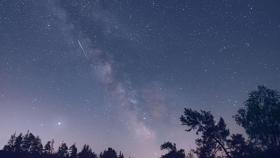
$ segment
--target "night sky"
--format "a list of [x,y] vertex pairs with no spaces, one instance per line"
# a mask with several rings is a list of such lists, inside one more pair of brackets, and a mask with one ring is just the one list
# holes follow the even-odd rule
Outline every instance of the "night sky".
[[15,132],[25,132],[29,130],[42,138],[43,143],[54,138],[57,145],[63,141],[70,145],[75,142],[79,148],[84,144],[89,144],[98,153],[108,147],[112,147],[134,158],[152,158],[161,156],[160,145],[166,141],[175,142],[179,148],[189,149],[195,147],[194,142],[195,135],[184,131],[179,119],[184,107],[209,110],[216,116],[223,116],[232,132],[242,132],[241,128],[236,125],[232,117],[246,98],[249,91],[256,89],[257,85],[264,85],[274,89],[280,89],[280,0],[36,0],[35,0],[0,0],[0,147],[6,144],[10,135]]

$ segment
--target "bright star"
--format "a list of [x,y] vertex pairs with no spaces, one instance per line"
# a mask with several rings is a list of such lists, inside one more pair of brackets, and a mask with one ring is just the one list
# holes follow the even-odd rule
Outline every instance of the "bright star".
[[62,125],[62,122],[57,122],[57,125],[60,126]]

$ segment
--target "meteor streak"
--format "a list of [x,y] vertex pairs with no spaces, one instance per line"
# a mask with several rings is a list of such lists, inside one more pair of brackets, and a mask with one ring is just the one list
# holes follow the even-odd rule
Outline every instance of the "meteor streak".
[[86,53],[80,41],[78,39],[77,41],[79,45],[82,50],[82,51],[85,56],[86,57],[87,57]]

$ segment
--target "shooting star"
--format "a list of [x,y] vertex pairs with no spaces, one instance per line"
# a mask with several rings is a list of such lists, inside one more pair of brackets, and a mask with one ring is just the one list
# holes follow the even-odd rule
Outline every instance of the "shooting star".
[[80,41],[78,39],[77,41],[79,45],[82,50],[82,51],[86,58],[87,56],[87,55]]

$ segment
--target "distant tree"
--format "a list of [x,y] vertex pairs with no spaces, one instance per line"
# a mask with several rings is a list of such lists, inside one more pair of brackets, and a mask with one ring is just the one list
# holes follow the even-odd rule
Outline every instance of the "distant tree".
[[42,147],[41,139],[37,136],[36,138],[31,132],[27,131],[27,133],[23,136],[21,146],[21,151],[35,154],[42,154],[43,150],[43,145]]
[[122,152],[120,152],[118,156],[118,158],[124,158],[124,156]]
[[89,145],[87,145],[85,144],[82,149],[78,154],[78,157],[81,158],[97,158],[97,156],[92,150]]
[[165,143],[161,145],[161,150],[166,150],[169,152],[167,153],[166,154],[161,156],[161,158],[185,158],[185,153],[183,149],[177,150],[176,145],[174,142],[173,144],[170,142],[165,142]]
[[118,156],[115,150],[111,148],[108,148],[108,150],[104,150],[106,151],[100,153],[100,158],[118,158]]
[[44,149],[44,153],[47,154],[51,154],[51,141],[49,141],[45,144]]
[[16,137],[13,151],[16,152],[22,152],[22,148],[21,147],[23,141],[23,137],[21,132],[17,137]]
[[31,143],[35,138],[35,136],[31,133],[28,131],[27,132],[23,137],[23,139],[21,147],[23,152],[30,152]]
[[39,136],[35,137],[31,142],[30,151],[30,153],[41,154],[43,153],[43,146],[41,142],[41,138],[40,140]]
[[186,156],[186,158],[195,158],[193,153],[190,151]]
[[3,148],[4,151],[8,152],[12,152],[14,148],[15,144],[16,137],[16,133],[14,133],[14,135],[13,133],[8,141],[7,146],[6,144]]
[[215,158],[218,151],[221,151],[221,147],[216,143],[214,139],[209,139],[204,136],[201,137],[203,138],[200,138],[196,139],[196,143],[198,147],[196,148],[198,149],[194,150],[194,153],[198,155],[198,158]]
[[[98,157],[92,150],[89,145],[84,145],[82,149],[78,154],[77,149],[77,148],[75,144],[71,145],[68,150],[68,145],[67,147],[66,143],[62,143],[58,148],[57,152],[56,153],[52,152],[54,151],[54,140],[50,141],[49,141],[43,146],[40,137],[38,136],[35,137],[31,132],[27,131],[28,132],[24,135],[23,136],[21,132],[19,135],[13,134],[10,138],[7,144],[3,148],[3,150],[0,150],[0,158],[8,157],[15,158],[98,158]],[[108,150],[106,150],[100,154],[100,158],[124,158],[123,154],[121,151],[118,155],[115,150],[111,148],[108,148]]]
[[243,127],[246,131],[249,136],[251,142],[253,142],[256,146],[261,147],[262,150],[280,150],[280,96],[278,91],[266,88],[265,86],[258,86],[258,89],[249,93],[249,97],[244,104],[244,107],[238,110],[238,114],[235,117],[237,123]]
[[195,130],[197,135],[201,135],[201,138],[196,139],[196,143],[198,146],[195,152],[198,156],[200,158],[213,158],[219,153],[223,153],[227,156],[225,157],[231,158],[231,156],[226,146],[227,138],[229,135],[229,131],[226,127],[226,125],[223,119],[224,118],[220,118],[218,122],[215,121],[213,115],[209,112],[208,112],[201,110],[200,112],[192,110],[193,109],[185,109],[184,114],[180,118],[182,125],[189,127],[185,130],[189,132],[189,131]]
[[62,158],[67,158],[69,156],[67,144],[66,143],[62,143],[59,147],[57,153],[58,156]]
[[230,150],[230,154],[235,158],[246,158],[252,155],[253,149],[253,147],[251,143],[250,142],[246,142],[244,137],[240,134],[235,134],[231,136],[231,139],[228,139],[227,145]]
[[50,140],[52,141],[49,141],[45,144],[44,149],[44,153],[48,155],[53,154],[54,146],[54,140]]
[[74,144],[70,146],[69,149],[70,158],[77,158],[78,154],[77,153],[77,148],[75,144]]

